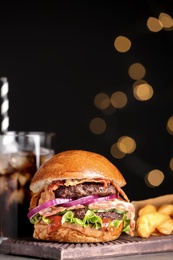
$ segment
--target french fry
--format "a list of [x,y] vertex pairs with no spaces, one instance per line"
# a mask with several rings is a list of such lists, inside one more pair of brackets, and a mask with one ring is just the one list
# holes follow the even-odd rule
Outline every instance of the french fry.
[[170,216],[169,219],[168,219],[164,222],[158,226],[157,225],[157,230],[162,234],[166,235],[170,235],[173,231],[173,220]]
[[173,205],[171,204],[165,204],[161,205],[158,209],[158,212],[164,213],[168,215],[173,216]]
[[153,213],[157,211],[156,207],[154,205],[148,204],[147,205],[141,208],[138,213],[138,216],[141,216],[149,213]]
[[136,225],[138,235],[144,238],[148,238],[155,230],[159,226],[166,221],[170,219],[170,216],[166,214],[158,212],[154,212],[150,213],[144,214],[138,217]]
[[166,195],[139,201],[131,201],[135,208],[136,234],[137,235],[147,238],[151,235],[168,235],[173,234],[173,194],[166,194]]
[[154,223],[156,218],[154,214],[148,213],[150,214],[141,215],[137,220],[136,226],[137,232],[137,233],[140,237],[147,238],[154,232],[155,228]]

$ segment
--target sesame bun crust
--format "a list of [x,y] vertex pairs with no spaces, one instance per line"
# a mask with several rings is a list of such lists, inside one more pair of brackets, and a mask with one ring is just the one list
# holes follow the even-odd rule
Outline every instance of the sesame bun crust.
[[46,162],[42,164],[34,176],[30,184],[30,188],[33,193],[37,193],[40,190],[46,185],[49,185],[52,181],[69,179],[88,179],[101,178],[110,180],[115,182],[119,187],[123,187],[126,183],[125,179],[117,168],[107,159],[103,156],[99,154],[93,152],[81,150],[67,150],[69,151],[64,151],[54,155],[53,157]]
[[116,239],[121,235],[123,226],[121,222],[118,228],[114,228],[108,231],[109,230],[97,230],[94,228],[85,228],[75,224],[65,223],[62,226],[51,232],[49,232],[48,227],[44,222],[39,222],[34,225],[34,232],[33,236],[35,239],[49,241],[63,242],[74,243],[89,243],[102,242],[106,242],[111,241]]

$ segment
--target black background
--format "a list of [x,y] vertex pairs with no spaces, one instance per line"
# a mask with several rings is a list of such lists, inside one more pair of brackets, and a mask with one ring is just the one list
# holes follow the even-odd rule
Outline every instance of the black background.
[[[12,2],[2,1],[0,5],[0,76],[9,78],[9,115],[10,121],[9,130],[16,131],[53,131],[57,133],[57,143],[56,152],[69,149],[84,149],[100,153],[115,163],[125,177],[127,184],[124,189],[131,199],[140,199],[172,193],[173,181],[173,174],[169,167],[169,162],[172,156],[172,137],[166,130],[166,124],[169,117],[173,115],[173,68],[172,64],[173,52],[173,31],[163,30],[157,33],[152,33],[147,29],[146,22],[150,15],[157,18],[161,11],[173,16],[173,1],[66,1],[18,1]],[[129,76],[127,72],[130,65],[137,62],[143,64],[147,72],[145,78],[153,88],[155,93],[152,99],[145,102],[140,102],[134,99],[132,92],[133,81]],[[110,94],[117,90],[124,91],[128,97],[128,106],[110,116],[104,115],[95,107],[93,101],[96,94],[103,92]],[[133,154],[129,154],[120,160],[113,158],[110,153],[110,147],[121,135],[128,135],[136,140],[137,148]],[[144,181],[144,177],[147,172],[154,169],[158,169],[164,172],[165,178],[160,186],[153,188],[148,188]],[[132,41],[132,47],[130,53],[126,54],[118,53],[113,46],[115,38],[120,35],[124,35]],[[98,135],[91,133],[89,126],[90,120],[97,116],[105,119],[108,127],[104,134]]]

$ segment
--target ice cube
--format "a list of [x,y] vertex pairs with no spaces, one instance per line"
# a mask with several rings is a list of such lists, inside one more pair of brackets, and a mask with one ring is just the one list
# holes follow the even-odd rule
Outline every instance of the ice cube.
[[13,172],[13,169],[9,163],[10,154],[0,154],[0,175],[9,174]]
[[13,190],[7,200],[7,206],[9,206],[14,203],[16,203],[14,202],[18,203],[22,204],[24,199],[24,190],[22,189],[16,190],[18,189],[14,190]]
[[9,160],[10,165],[14,168],[18,170],[24,170],[26,168],[34,167],[35,165],[35,156],[33,152],[28,152],[30,151],[24,152],[25,151],[21,151],[16,153],[11,154],[11,156]]

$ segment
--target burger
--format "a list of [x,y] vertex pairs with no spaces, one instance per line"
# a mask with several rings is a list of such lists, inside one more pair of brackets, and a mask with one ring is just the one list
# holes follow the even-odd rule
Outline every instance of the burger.
[[135,222],[135,212],[134,207],[130,202],[125,192],[120,188],[126,184],[125,179],[117,168],[108,159],[101,155],[93,152],[82,150],[67,150],[56,154],[50,159],[42,164],[34,176],[30,184],[30,189],[32,193],[29,209],[27,216],[34,226],[33,231],[33,238],[40,240],[75,243],[105,242],[117,239],[123,232],[131,236],[134,236]]

